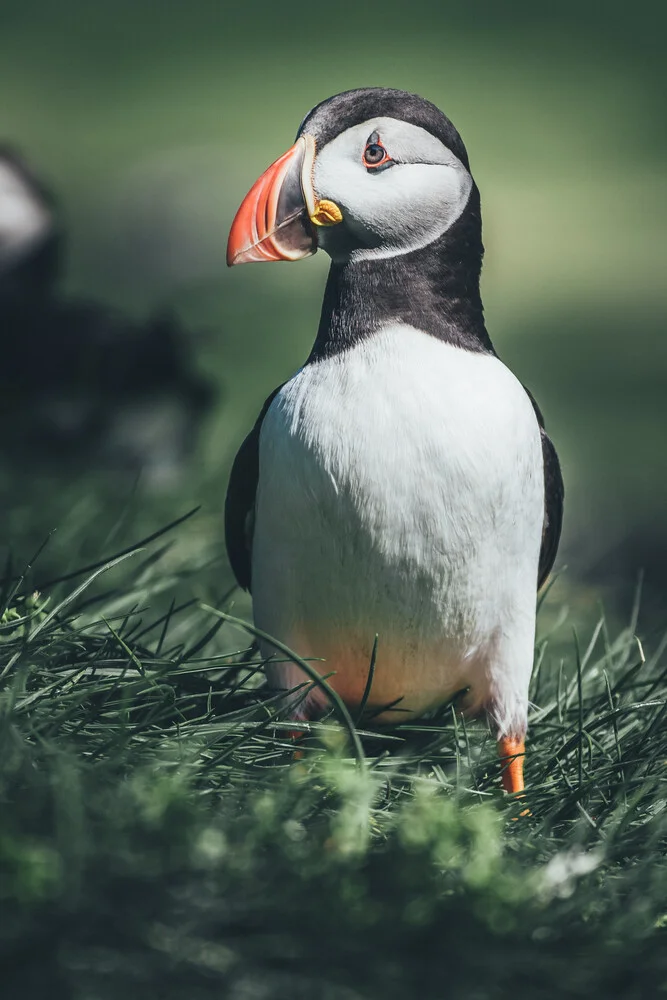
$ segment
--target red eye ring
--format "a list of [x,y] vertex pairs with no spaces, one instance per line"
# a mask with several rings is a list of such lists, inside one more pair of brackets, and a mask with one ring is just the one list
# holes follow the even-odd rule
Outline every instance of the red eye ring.
[[367,143],[363,155],[362,160],[367,169],[376,169],[392,162],[392,161],[381,141]]

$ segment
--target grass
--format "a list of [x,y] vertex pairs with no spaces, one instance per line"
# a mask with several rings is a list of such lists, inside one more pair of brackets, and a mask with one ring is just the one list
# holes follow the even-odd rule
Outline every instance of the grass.
[[610,637],[603,616],[584,641],[556,626],[538,642],[526,770],[531,816],[518,816],[526,803],[501,795],[494,742],[482,724],[462,723],[450,706],[424,722],[377,733],[363,718],[350,735],[339,708],[311,730],[302,759],[294,761],[283,700],[265,690],[251,632],[225,613],[230,595],[205,603],[192,597],[159,613],[149,610],[164,588],[162,537],[34,594],[27,574],[7,574],[0,601],[0,946],[3,998],[210,998],[450,998],[655,996],[667,984],[667,886],[665,794],[667,688],[664,644],[646,656],[635,634],[636,608],[628,628]]

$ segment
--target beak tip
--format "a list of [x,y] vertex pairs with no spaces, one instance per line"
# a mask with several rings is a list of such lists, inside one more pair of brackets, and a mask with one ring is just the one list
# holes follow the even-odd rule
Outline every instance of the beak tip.
[[235,235],[233,226],[229,236],[226,249],[226,261],[227,267],[232,267],[236,262],[239,252],[238,246],[235,243],[234,237]]
[[234,239],[234,230],[231,231],[226,251],[226,261],[227,267],[232,267],[238,264],[243,263],[247,260],[247,254],[249,248]]

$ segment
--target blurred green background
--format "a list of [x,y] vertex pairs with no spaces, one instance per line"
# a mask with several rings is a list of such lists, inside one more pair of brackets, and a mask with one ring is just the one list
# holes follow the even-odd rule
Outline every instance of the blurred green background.
[[138,482],[113,470],[64,472],[2,468],[2,543],[24,558],[52,527],[59,528],[41,559],[48,569],[73,569],[83,558],[107,555],[121,536],[136,538],[201,502],[203,510],[189,525],[178,558],[199,558],[222,593],[231,583],[222,546],[222,510],[229,462],[268,392],[300,366],[315,334],[328,260],[323,254],[297,265],[225,269],[226,234],[237,205],[258,174],[290,144],[301,119],[314,104],[341,89],[383,84],[417,92],[440,106],[461,130],[482,195],[486,254],[483,288],[489,330],[500,355],[535,393],[561,456],[568,494],[561,564],[568,564],[568,581],[584,595],[624,595],[645,566],[649,607],[660,608],[667,588],[667,475],[665,453],[667,358],[664,242],[667,229],[664,109],[664,8],[654,4],[443,2],[314,4],[297,0],[240,4],[143,0],[0,0],[0,137],[19,147],[56,193],[69,232],[63,294],[94,297],[140,318],[157,308],[174,310],[191,333],[197,365],[219,388],[218,405],[205,421],[192,462],[168,483]]

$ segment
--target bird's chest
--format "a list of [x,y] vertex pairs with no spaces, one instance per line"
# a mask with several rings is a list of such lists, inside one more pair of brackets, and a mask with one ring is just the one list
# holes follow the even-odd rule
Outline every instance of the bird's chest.
[[[467,677],[463,664],[491,645],[517,615],[533,620],[544,498],[539,431],[532,407],[521,385],[497,359],[451,347],[408,327],[394,327],[344,355],[306,367],[280,391],[264,419],[260,442],[260,466],[253,546],[253,595],[256,624],[305,655],[323,656],[339,670],[338,682],[352,700],[359,695],[375,631],[397,660],[386,674],[407,691],[415,686],[441,694]],[[390,701],[394,688],[381,693]]]
[[306,367],[281,390],[265,418],[261,439],[258,520],[270,523],[275,542],[282,538],[292,546],[308,545],[311,559],[334,549],[340,563],[372,555],[373,559],[409,563],[416,570],[470,557],[489,535],[516,521],[538,496],[539,434],[531,405],[519,383],[496,358],[457,349],[408,327],[394,327],[337,357]]

